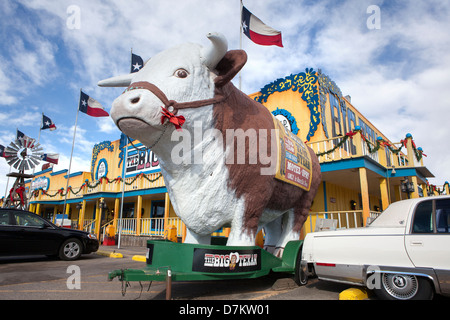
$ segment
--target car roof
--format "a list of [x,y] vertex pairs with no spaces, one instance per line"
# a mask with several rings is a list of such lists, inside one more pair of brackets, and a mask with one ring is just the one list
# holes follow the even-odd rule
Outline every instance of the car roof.
[[404,200],[392,203],[377,219],[370,224],[370,227],[406,227],[408,216],[412,208],[416,207],[418,203],[435,199],[440,200],[450,199],[450,196],[435,196],[431,197],[426,197]]

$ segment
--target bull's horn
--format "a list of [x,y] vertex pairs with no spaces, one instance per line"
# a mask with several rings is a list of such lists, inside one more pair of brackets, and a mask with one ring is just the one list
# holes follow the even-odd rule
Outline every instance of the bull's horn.
[[228,44],[225,36],[219,33],[208,33],[207,36],[210,41],[211,41],[212,45],[202,50],[202,58],[206,66],[210,69],[215,69],[217,65],[227,52],[228,48]]
[[98,86],[103,87],[127,87],[130,85],[135,74],[125,74],[127,75],[123,75],[114,77],[108,79],[102,80],[98,82]]

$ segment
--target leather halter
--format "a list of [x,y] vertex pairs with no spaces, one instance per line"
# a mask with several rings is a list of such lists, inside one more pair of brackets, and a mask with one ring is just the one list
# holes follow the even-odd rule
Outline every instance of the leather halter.
[[173,111],[169,110],[175,115],[178,111],[180,109],[197,108],[205,106],[222,102],[227,98],[220,92],[216,88],[215,93],[215,97],[210,99],[200,100],[189,102],[182,102],[180,103],[173,100],[169,100],[165,94],[155,85],[151,83],[144,81],[139,81],[131,84],[124,92],[139,89],[145,89],[151,91],[164,105],[167,110],[171,107],[173,108]]

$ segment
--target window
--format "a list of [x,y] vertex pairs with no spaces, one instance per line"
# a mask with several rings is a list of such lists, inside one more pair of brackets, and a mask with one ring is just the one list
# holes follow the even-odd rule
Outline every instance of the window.
[[134,218],[134,210],[135,204],[133,203],[124,203],[123,208],[123,218]]
[[433,214],[432,201],[424,201],[419,204],[416,209],[414,217],[413,226],[413,233],[433,233],[433,220],[432,218]]
[[36,216],[33,215],[25,212],[15,212],[13,213],[14,217],[14,221],[15,221],[17,225],[23,226],[34,227],[42,227],[45,225],[45,221]]
[[447,199],[443,200],[436,200],[436,228],[438,233],[450,233],[449,227],[450,223],[450,199]]
[[9,213],[7,212],[1,212],[0,215],[0,225],[7,225],[11,224],[9,222]]

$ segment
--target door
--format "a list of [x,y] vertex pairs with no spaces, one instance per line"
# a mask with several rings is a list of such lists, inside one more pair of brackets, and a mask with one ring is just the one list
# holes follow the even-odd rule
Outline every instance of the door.
[[164,223],[165,205],[165,201],[152,201],[151,210],[151,230],[159,232],[164,231]]
[[46,222],[43,218],[31,213],[23,211],[11,211],[15,225],[16,235],[15,249],[17,254],[56,254],[58,249],[62,241],[62,237],[55,228]]
[[411,233],[405,236],[405,246],[412,262],[417,267],[433,268],[438,276],[441,286],[441,290],[450,294],[450,199],[445,199],[439,200],[435,200],[429,200],[421,202],[416,208],[413,216]]
[[2,210],[0,213],[0,255],[13,255],[16,250],[15,245],[17,241],[16,236],[17,238],[16,228],[13,224],[12,216],[8,210]]

